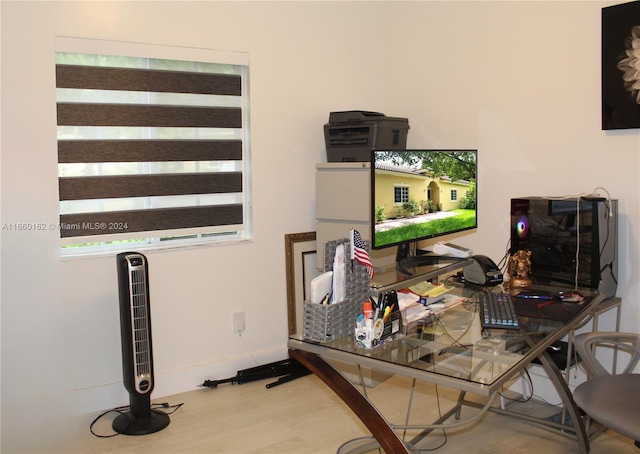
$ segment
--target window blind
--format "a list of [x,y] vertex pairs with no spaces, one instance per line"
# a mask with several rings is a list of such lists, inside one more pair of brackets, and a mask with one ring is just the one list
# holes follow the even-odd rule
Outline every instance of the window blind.
[[58,52],[56,67],[60,218],[60,236],[78,242],[83,237],[144,234],[179,235],[181,231],[224,232],[243,230],[245,221],[244,152],[246,132],[246,94],[242,92],[246,84],[246,68],[241,65],[215,64],[134,57],[107,56],[95,54],[71,54]]

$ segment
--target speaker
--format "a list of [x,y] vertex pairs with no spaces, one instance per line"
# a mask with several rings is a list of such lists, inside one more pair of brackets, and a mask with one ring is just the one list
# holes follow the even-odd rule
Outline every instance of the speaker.
[[117,433],[129,435],[142,435],[157,432],[167,427],[170,421],[169,416],[163,412],[151,409],[150,395],[154,388],[154,375],[152,349],[151,320],[149,297],[148,264],[145,256],[134,251],[117,254],[117,265],[121,334],[123,380],[125,388],[129,393],[130,401],[129,411],[124,412],[114,419],[112,426]]

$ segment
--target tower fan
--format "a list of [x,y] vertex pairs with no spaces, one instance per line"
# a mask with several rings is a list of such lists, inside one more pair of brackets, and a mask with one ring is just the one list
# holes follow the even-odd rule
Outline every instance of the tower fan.
[[114,419],[112,426],[115,432],[128,435],[144,435],[159,431],[167,427],[170,421],[169,416],[163,412],[152,409],[150,397],[154,386],[154,377],[149,296],[148,269],[146,256],[133,252],[117,254],[117,264],[119,291],[123,376],[124,385],[130,396],[130,409]]

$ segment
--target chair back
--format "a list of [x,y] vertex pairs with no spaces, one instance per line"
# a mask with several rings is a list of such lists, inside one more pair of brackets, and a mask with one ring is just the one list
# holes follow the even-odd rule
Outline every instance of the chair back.
[[596,358],[596,347],[603,347],[615,349],[619,352],[626,352],[629,356],[629,360],[625,368],[621,373],[627,374],[633,372],[640,359],[640,334],[624,332],[594,332],[576,335],[574,338],[574,343],[576,350],[582,359],[586,370],[590,378],[606,376],[611,374]]

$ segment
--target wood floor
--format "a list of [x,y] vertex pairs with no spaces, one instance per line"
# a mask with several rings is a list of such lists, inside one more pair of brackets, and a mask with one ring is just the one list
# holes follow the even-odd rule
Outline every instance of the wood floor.
[[[218,453],[222,454],[257,453],[334,453],[346,440],[369,435],[365,428],[346,406],[315,376],[311,375],[267,390],[266,385],[274,380],[260,381],[238,385],[224,384],[215,389],[204,388],[163,399],[152,399],[155,403],[166,402],[171,405],[185,404],[170,417],[171,421],[168,427],[154,434],[138,436],[119,435],[109,438],[98,438],[90,433],[89,425],[97,415],[88,415],[78,421],[77,436],[67,440],[66,453]],[[578,453],[577,443],[569,438],[538,428],[524,421],[489,413],[469,427],[431,434],[427,447],[443,453],[555,453]],[[369,396],[387,418],[394,423],[404,423],[412,380],[401,377],[392,377],[367,392]],[[450,408],[456,395],[451,391],[424,383],[417,383],[409,424],[430,423],[437,417],[440,408],[442,412]],[[604,432],[591,441],[591,454],[627,453],[640,454],[630,440],[611,432]],[[112,434],[111,422],[116,415],[108,415],[93,426],[96,433],[106,435]],[[550,411],[537,404],[527,403],[531,412]],[[472,416],[476,410],[464,409],[462,418]]]

